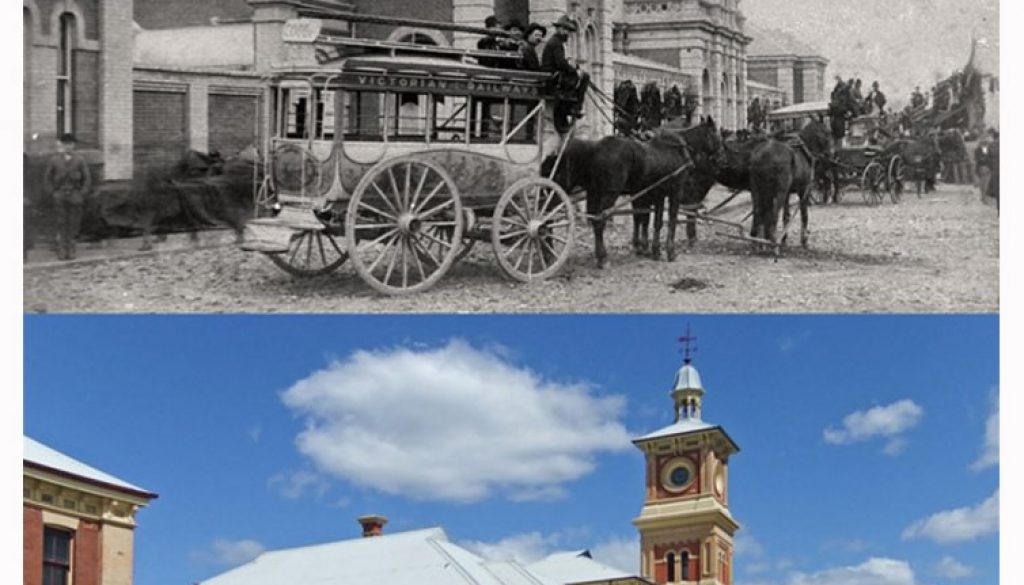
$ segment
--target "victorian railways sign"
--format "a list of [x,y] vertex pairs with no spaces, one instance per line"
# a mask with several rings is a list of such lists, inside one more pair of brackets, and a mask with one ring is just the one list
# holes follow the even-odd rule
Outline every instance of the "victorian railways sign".
[[525,98],[538,98],[541,94],[538,85],[516,82],[495,81],[436,77],[428,77],[382,74],[347,73],[342,76],[341,83],[351,89],[421,93],[437,93],[461,95],[483,95],[496,97]]

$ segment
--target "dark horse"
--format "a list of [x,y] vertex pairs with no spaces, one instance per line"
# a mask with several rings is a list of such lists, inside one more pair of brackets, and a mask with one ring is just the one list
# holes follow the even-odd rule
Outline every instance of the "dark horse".
[[810,191],[813,185],[815,162],[822,157],[832,158],[833,146],[829,129],[820,121],[810,121],[792,140],[769,139],[755,147],[750,156],[750,185],[754,208],[754,220],[751,233],[752,237],[761,237],[775,243],[779,209],[784,209],[784,222],[789,223],[789,196],[794,193],[798,195],[801,215],[801,245],[806,246],[808,241],[808,210]]
[[[686,142],[677,134],[659,129],[648,142],[617,136],[606,137],[596,141],[572,139],[567,145],[553,178],[568,193],[580,186],[586,193],[587,213],[590,217],[595,239],[595,252],[599,268],[605,267],[607,258],[603,234],[607,218],[602,214],[612,207],[622,194],[636,194],[656,184],[645,196],[655,207],[655,236],[652,253],[655,258],[660,256],[660,235],[662,212],[665,199],[670,198],[670,219],[666,244],[668,260],[673,260],[675,256],[674,240],[680,193],[686,175],[692,163]],[[551,176],[557,155],[550,155],[543,162],[541,171],[543,176]]]
[[[684,179],[683,188],[678,194],[680,205],[689,206],[702,203],[725,161],[724,143],[713,119],[709,116],[702,119],[700,124],[687,128],[681,125],[681,120],[661,126],[664,130],[677,134],[685,141],[694,166]],[[649,236],[650,214],[643,211],[657,208],[657,202],[645,196],[634,201],[634,222],[633,247],[639,253],[647,253],[649,246]],[[692,244],[696,237],[696,225],[693,218],[687,218],[687,240]],[[657,216],[654,223],[658,223]]]

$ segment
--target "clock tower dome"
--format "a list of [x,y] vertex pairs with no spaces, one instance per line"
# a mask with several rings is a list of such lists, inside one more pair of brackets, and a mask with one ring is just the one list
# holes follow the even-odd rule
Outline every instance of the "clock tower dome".
[[733,535],[740,527],[729,512],[729,480],[728,467],[729,457],[740,449],[722,427],[703,420],[703,401],[705,393],[699,373],[691,362],[689,343],[693,338],[688,335],[680,339],[686,343],[686,356],[670,392],[674,408],[674,424],[633,440],[634,444],[645,454],[645,500],[640,515],[632,521],[639,531],[641,544],[641,575],[656,584],[732,585],[733,580]]

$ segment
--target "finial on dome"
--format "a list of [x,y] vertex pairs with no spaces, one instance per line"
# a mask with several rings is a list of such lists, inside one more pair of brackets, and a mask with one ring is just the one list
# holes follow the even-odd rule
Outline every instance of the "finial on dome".
[[676,339],[683,345],[684,359],[684,364],[690,364],[692,361],[692,353],[696,353],[697,347],[695,346],[691,347],[691,343],[697,340],[696,336],[691,335],[689,323],[688,325],[687,323],[686,334]]

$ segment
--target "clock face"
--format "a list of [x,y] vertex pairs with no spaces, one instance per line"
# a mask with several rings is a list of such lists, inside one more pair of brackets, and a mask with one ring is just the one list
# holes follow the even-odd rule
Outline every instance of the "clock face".
[[677,493],[683,492],[692,485],[696,477],[696,472],[693,462],[684,457],[678,457],[669,461],[662,467],[661,476],[661,483],[664,489],[670,492]]
[[723,469],[719,468],[715,473],[714,482],[714,486],[715,492],[719,497],[723,496],[725,484],[724,473]]
[[673,469],[669,475],[670,483],[677,487],[685,486],[689,481],[690,477],[690,473],[688,469],[682,465]]

